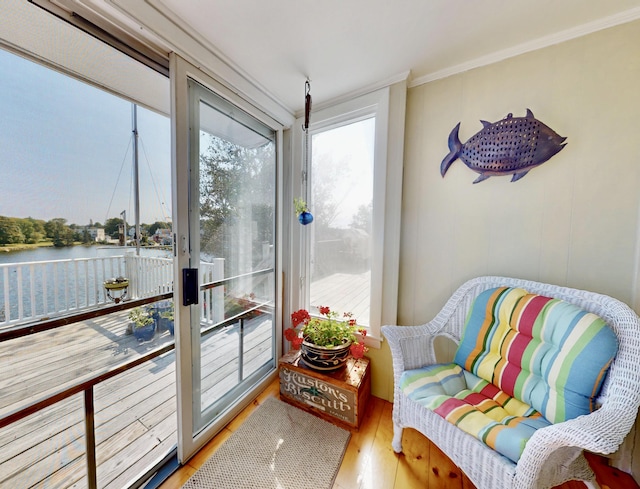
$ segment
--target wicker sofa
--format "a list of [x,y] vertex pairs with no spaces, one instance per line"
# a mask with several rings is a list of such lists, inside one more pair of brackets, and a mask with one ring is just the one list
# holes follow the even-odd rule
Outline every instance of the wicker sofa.
[[[569,480],[583,480],[589,485],[595,485],[595,478],[583,454],[583,450],[601,454],[610,454],[616,451],[634,424],[640,403],[640,319],[628,306],[613,298],[595,293],[547,284],[505,277],[480,277],[467,282],[460,287],[431,322],[418,326],[383,326],[382,331],[389,343],[393,359],[394,377],[394,395],[393,418],[394,427],[393,450],[399,454],[402,450],[402,430],[407,427],[414,428],[426,436],[461,468],[478,489],[515,488],[550,488]],[[495,287],[521,288],[532,294],[558,299],[599,316],[616,335],[618,346],[596,400],[598,408],[592,412],[537,429],[528,440],[516,462],[499,453],[477,438],[469,434],[407,395],[401,384],[406,381],[406,372],[436,364],[433,339],[438,336],[445,336],[460,344],[469,312],[478,296]]]

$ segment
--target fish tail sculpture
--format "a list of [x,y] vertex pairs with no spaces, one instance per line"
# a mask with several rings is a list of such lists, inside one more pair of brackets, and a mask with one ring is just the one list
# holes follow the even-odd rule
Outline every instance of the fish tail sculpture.
[[442,161],[440,170],[443,177],[451,165],[455,160],[459,158],[463,145],[459,139],[459,135],[460,121],[454,128],[451,132],[448,139],[448,146],[450,151],[448,155]]
[[459,139],[460,122],[451,131],[448,141],[449,153],[442,161],[440,171],[443,177],[453,162],[459,158],[472,170],[480,175],[473,183],[478,183],[492,176],[512,174],[512,182],[521,179],[532,169],[544,163],[566,146],[566,137],[559,136],[556,132],[535,118],[531,110],[527,109],[526,117],[515,117],[510,113],[503,119],[494,123],[482,121],[483,128],[463,144]]

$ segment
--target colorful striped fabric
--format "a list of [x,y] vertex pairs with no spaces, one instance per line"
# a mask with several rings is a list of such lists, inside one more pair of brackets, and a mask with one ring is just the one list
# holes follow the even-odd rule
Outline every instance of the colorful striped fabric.
[[552,424],[592,412],[595,408],[594,403],[610,364],[617,351],[617,340],[613,332],[602,319],[567,302],[542,296],[529,294],[521,289],[502,287],[488,290],[478,295],[469,313],[462,340],[456,353],[454,362],[471,372],[497,386],[507,394],[521,400],[543,414]]
[[404,372],[399,385],[409,398],[427,407],[513,461],[517,462],[528,440],[537,429],[591,412],[596,408],[595,401],[610,364],[617,351],[617,337],[601,318],[564,301],[527,293],[523,289],[501,287],[488,290],[477,296],[468,315],[462,339],[455,356],[454,363],[435,365]]
[[430,366],[405,372],[401,379],[400,385],[405,395],[441,416],[461,429],[481,440],[490,447],[513,461],[517,462],[526,443],[536,430],[551,424],[531,407],[504,393],[495,386],[463,369],[455,363]]

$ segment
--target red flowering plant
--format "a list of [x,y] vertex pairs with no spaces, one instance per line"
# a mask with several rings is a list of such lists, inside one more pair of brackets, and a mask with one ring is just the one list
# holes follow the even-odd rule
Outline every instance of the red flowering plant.
[[[351,313],[344,313],[341,320],[339,314],[328,307],[320,306],[319,311],[322,317],[312,317],[307,310],[301,309],[292,313],[291,318],[292,326],[284,331],[285,338],[290,341],[293,349],[299,349],[304,340],[318,346],[329,348],[342,345],[347,342],[352,342],[350,352],[354,358],[362,358],[368,349],[364,344],[364,338],[367,332],[364,328],[358,328],[356,321]],[[359,337],[356,333],[360,333]]]

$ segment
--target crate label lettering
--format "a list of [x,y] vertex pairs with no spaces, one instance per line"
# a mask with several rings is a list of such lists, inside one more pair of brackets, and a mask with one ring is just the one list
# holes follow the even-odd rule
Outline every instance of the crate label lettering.
[[354,410],[355,402],[355,395],[351,392],[332,385],[312,377],[307,376],[286,368],[280,368],[280,388],[282,394],[299,402],[312,406],[346,422],[353,424],[355,423],[355,414]]

